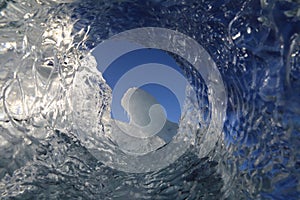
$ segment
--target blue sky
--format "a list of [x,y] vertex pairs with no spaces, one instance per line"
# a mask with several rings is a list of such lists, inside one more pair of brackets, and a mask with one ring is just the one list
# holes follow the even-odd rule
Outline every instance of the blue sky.
[[[98,65],[97,67],[99,71],[103,73],[103,76],[107,84],[113,89],[120,78],[130,70],[134,68],[143,64],[152,63],[157,63],[165,65],[171,68],[176,70],[182,74],[182,71],[173,58],[165,52],[161,50],[155,49],[141,49],[129,51],[130,47],[127,46],[131,44],[119,44],[118,43],[119,47],[115,46],[104,46],[100,48],[96,48],[92,53],[95,57],[97,61]],[[159,103],[165,108],[167,115],[167,119],[173,122],[178,122],[180,118],[180,106],[178,101],[176,97],[167,87],[160,85],[151,83],[141,86],[140,88],[146,91],[156,98]],[[129,122],[127,116],[125,112],[121,106],[121,99],[113,96],[113,102],[115,101],[118,107],[116,117],[114,114],[113,118],[123,121]],[[171,79],[173,77],[164,77],[167,79]],[[124,54],[119,52],[129,52]],[[174,85],[178,84],[175,80]],[[135,78],[141,78],[140,76]]]

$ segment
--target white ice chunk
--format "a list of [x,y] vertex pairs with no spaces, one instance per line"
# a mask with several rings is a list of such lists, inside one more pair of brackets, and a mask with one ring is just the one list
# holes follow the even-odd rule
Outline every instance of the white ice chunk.
[[113,120],[113,125],[112,134],[113,138],[121,149],[129,153],[136,154],[145,154],[155,150],[170,142],[175,134],[177,133],[178,125],[179,124],[171,122],[166,119],[166,115],[164,109],[157,101],[152,95],[141,89],[137,88],[129,88],[122,98],[121,104],[125,110],[128,114],[130,119],[129,124],[125,123],[115,120]]

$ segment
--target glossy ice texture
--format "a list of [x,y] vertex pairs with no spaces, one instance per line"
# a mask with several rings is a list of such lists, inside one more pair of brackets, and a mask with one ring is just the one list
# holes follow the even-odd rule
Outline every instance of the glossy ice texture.
[[[209,199],[281,199],[298,200],[300,195],[300,16],[300,2],[291,0],[231,0],[222,1],[188,0],[72,0],[63,1],[55,0],[0,0],[0,199]],[[181,133],[180,137],[157,137],[153,143],[147,141],[147,146],[137,146],[131,150],[126,141],[120,151],[110,116],[111,90],[96,68],[97,62],[89,52],[101,42],[118,33],[138,27],[160,27],[178,31],[196,40],[210,55],[220,71],[228,96],[228,101],[224,126],[216,143],[212,143],[213,150],[208,152],[201,145],[210,141],[209,125],[212,111],[208,99],[210,93],[201,76],[191,65],[178,56],[173,56],[180,65],[193,88],[188,89],[184,112],[186,117],[172,127]],[[135,154],[149,153],[156,162],[173,161],[158,171],[151,167],[153,160],[135,160]],[[172,156],[173,150],[183,153],[179,158]],[[139,173],[125,170],[140,166]],[[114,163],[119,161],[124,170],[120,170]],[[132,166],[124,166],[122,162],[132,161]],[[189,145],[181,148],[180,142]],[[165,153],[155,156],[156,151]]]

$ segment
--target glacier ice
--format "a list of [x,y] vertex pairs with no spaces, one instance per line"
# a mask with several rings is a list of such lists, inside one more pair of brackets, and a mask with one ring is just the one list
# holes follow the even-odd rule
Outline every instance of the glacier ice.
[[173,123],[166,119],[166,114],[163,108],[155,99],[152,95],[141,89],[137,88],[129,88],[127,92],[123,96],[121,103],[125,110],[128,114],[130,119],[129,124],[116,120],[112,123],[116,124],[112,126],[112,137],[117,143],[121,149],[129,153],[141,154],[145,154],[155,150],[170,142],[173,136],[177,133],[178,125],[177,123]]

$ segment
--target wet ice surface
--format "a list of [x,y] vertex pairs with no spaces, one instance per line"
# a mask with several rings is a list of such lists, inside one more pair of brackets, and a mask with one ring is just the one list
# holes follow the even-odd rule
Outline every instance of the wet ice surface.
[[[299,4],[294,1],[227,1],[223,3],[215,1],[182,1],[152,0],[142,4],[137,1],[88,1],[59,4],[59,1],[29,1],[25,2],[0,0],[0,84],[1,88],[0,105],[0,199],[226,199],[298,199],[300,192],[299,180],[300,110],[300,62],[299,58],[300,42]],[[97,71],[95,61],[87,52],[107,38],[122,31],[145,26],[162,27],[177,30],[197,40],[208,52],[216,63],[220,71],[228,93],[228,104],[224,129],[213,151],[199,159],[197,152],[205,135],[211,111],[207,101],[207,89],[201,77],[182,59],[176,58],[183,68],[187,77],[197,91],[197,98],[187,100],[188,116],[197,116],[188,118],[181,122],[182,129],[187,135],[198,139],[186,152],[171,165],[158,171],[143,173],[126,173],[107,166],[110,156],[119,152],[110,139],[109,106],[111,91]],[[108,159],[105,165],[92,155],[90,138],[95,138],[104,159]]]

